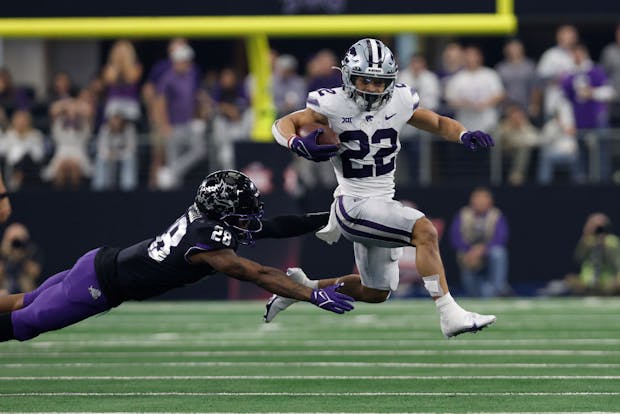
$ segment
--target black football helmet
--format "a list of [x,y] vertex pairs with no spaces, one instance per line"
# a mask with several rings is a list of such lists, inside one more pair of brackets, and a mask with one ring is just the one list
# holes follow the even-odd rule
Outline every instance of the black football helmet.
[[250,178],[237,170],[220,170],[210,174],[203,180],[198,189],[195,201],[197,208],[210,219],[224,222],[236,231],[239,242],[243,244],[253,244],[252,233],[262,230],[263,203],[260,199],[260,192]]

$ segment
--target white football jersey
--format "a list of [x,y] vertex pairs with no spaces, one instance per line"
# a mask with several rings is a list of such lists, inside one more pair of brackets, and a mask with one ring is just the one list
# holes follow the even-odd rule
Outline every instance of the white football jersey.
[[333,165],[339,185],[335,191],[334,196],[345,195],[362,198],[371,197],[382,197],[393,198],[395,190],[394,177],[396,157],[401,147],[399,136],[401,128],[405,125],[419,105],[419,96],[415,90],[404,84],[396,83],[392,97],[389,102],[377,111],[364,113],[347,95],[343,88],[329,89],[320,89],[309,93],[306,107],[328,118],[330,127],[338,134],[341,144],[338,154],[330,159]]

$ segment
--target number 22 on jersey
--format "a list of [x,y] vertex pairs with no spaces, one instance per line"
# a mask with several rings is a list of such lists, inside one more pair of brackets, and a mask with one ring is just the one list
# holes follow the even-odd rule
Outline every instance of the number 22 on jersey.
[[[351,130],[340,133],[339,138],[342,143],[356,141],[359,145],[359,149],[347,149],[340,154],[344,178],[363,178],[375,176],[380,176],[391,172],[395,167],[395,152],[398,148],[397,137],[397,132],[394,128],[377,129],[370,137],[362,130]],[[389,140],[390,146],[380,148],[373,154],[371,154],[372,144],[380,144],[382,140]],[[361,166],[359,169],[353,166]]]

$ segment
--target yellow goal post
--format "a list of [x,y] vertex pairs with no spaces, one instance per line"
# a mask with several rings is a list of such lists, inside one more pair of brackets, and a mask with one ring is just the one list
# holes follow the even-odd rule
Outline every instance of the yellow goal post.
[[254,79],[254,91],[252,105],[256,117],[252,134],[254,140],[265,141],[271,140],[271,125],[275,116],[272,96],[270,90],[269,37],[360,36],[385,35],[413,32],[417,34],[436,35],[497,35],[514,33],[517,28],[517,19],[514,13],[514,0],[496,0],[495,13],[477,14],[404,14],[358,15],[308,15],[242,16],[190,16],[168,17],[99,17],[45,18],[0,18],[0,37],[11,38],[41,37],[46,38],[161,38],[180,36],[198,38],[245,37],[249,67]]

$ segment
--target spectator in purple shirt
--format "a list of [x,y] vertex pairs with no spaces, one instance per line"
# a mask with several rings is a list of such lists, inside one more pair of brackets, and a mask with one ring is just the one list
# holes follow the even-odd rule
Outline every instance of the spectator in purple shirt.
[[[185,38],[172,38],[168,45],[168,57],[157,62],[155,64],[148,73],[147,78],[142,89],[142,97],[149,113],[149,118],[152,119],[153,117],[151,110],[156,97],[156,85],[162,75],[171,69],[173,65],[172,53],[176,48],[190,46]],[[199,76],[199,71],[196,67],[196,75]]]
[[202,159],[206,152],[204,137],[204,128],[197,127],[193,122],[196,111],[197,97],[199,87],[197,69],[193,63],[194,51],[188,44],[173,49],[171,56],[173,62],[171,67],[161,74],[156,84],[155,121],[158,130],[165,142],[165,166],[160,169],[158,176],[159,187],[163,189],[175,188],[180,186],[183,182],[185,175],[194,164]]
[[457,258],[461,271],[461,282],[466,292],[470,296],[490,297],[508,295],[511,290],[508,284],[508,255],[507,251],[508,231],[507,222],[502,212],[494,206],[493,196],[489,189],[481,187],[473,190],[470,197],[469,205],[462,208],[453,220],[450,229],[450,238],[452,246],[457,250]]
[[608,136],[609,118],[608,104],[614,97],[616,92],[609,83],[604,69],[600,66],[595,66],[591,60],[586,45],[578,44],[572,48],[572,55],[576,68],[575,72],[565,77],[562,82],[562,89],[566,98],[572,106],[574,117],[580,143],[588,142],[590,148],[596,151],[596,162],[599,166],[589,165],[590,179],[596,182],[604,182],[609,179],[611,171],[611,142]]
[[[175,49],[190,46],[185,38],[174,38],[169,41],[167,51],[168,56],[166,58],[156,62],[149,72],[142,88],[142,97],[146,110],[151,131],[150,137],[151,141],[151,162],[149,184],[150,188],[158,188],[157,178],[160,168],[164,166],[165,152],[165,140],[158,128],[156,108],[156,86],[162,75],[171,70],[173,66],[173,60],[172,55]],[[197,78],[197,84],[199,81],[200,71],[196,65],[192,62],[193,70]]]

